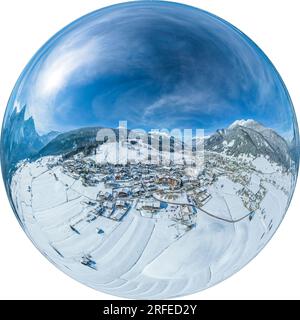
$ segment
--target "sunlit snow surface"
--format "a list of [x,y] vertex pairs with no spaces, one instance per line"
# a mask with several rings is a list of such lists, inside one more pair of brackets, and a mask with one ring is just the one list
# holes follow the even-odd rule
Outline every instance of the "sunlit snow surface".
[[[184,295],[202,290],[230,276],[250,261],[268,242],[284,217],[294,191],[298,169],[298,128],[289,96],[277,72],[263,53],[245,36],[230,25],[216,17],[194,8],[167,2],[140,1],[106,8],[84,17],[62,30],[39,51],[26,68],[17,83],[7,107],[1,139],[1,163],[6,189],[14,211],[24,230],[40,251],[61,270],[81,282],[100,291],[129,298],[158,299]],[[147,139],[159,139],[149,134],[151,129],[205,129],[205,138],[194,143],[204,146],[204,162],[201,168],[189,167],[186,162],[192,159],[193,152],[186,153],[182,164],[169,160],[167,150],[139,139],[127,139],[119,146],[117,141],[99,141],[95,138],[100,128],[117,128],[120,121],[128,121],[128,131],[139,127],[147,132]],[[182,152],[172,149],[172,159],[182,159]],[[117,165],[114,151],[117,147],[120,160]],[[174,146],[182,145],[172,136]],[[154,165],[150,159],[160,159]]]

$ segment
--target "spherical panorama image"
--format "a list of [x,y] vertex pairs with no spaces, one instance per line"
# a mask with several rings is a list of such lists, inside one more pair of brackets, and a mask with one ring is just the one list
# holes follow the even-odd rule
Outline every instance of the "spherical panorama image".
[[246,265],[268,242],[283,219],[292,197],[298,173],[298,129],[294,111],[289,95],[278,73],[266,56],[251,40],[233,26],[218,17],[193,7],[165,1],[135,1],[112,6],[94,12],[70,24],[48,41],[36,54],[23,71],[10,97],[3,124],[1,142],[1,162],[4,181],[12,208],[23,229],[34,244],[55,266],[76,280],[100,291],[127,298],[160,299],[190,294],[207,288],[225,279]]

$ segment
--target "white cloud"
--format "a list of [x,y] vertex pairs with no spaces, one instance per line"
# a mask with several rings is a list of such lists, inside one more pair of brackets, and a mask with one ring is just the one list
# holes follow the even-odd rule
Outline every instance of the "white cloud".
[[[63,46],[58,49],[53,51],[43,64],[42,69],[39,71],[36,82],[36,89],[39,94],[45,97],[55,94],[59,90],[64,87],[72,76],[76,71],[76,81],[82,81],[86,78],[87,68],[90,68],[97,57],[95,49],[97,45],[96,40],[92,38],[82,46],[74,46],[70,48],[70,46]],[[99,50],[97,50],[97,54],[99,54]],[[81,69],[83,73],[80,73]]]

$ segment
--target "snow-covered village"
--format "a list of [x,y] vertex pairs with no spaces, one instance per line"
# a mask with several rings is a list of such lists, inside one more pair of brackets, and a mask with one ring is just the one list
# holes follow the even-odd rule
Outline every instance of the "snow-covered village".
[[[182,293],[217,282],[223,277],[229,263],[237,269],[243,264],[268,241],[279,224],[289,201],[290,191],[294,183],[292,169],[285,166],[285,159],[273,159],[262,141],[256,141],[258,150],[262,145],[264,152],[232,154],[239,148],[248,148],[247,141],[235,133],[243,127],[239,124],[233,128],[211,137],[205,143],[203,167],[164,161],[164,150],[150,150],[161,161],[156,163],[149,161],[148,153],[149,149],[142,141],[128,141],[121,146],[129,156],[129,161],[122,163],[114,163],[112,155],[117,142],[98,144],[95,148],[81,149],[59,155],[45,155],[33,160],[25,160],[20,162],[12,178],[11,185],[12,198],[24,227],[28,234],[38,237],[44,253],[53,261],[58,261],[71,276],[80,273],[91,286],[97,278],[99,289],[119,293],[123,290],[129,295],[142,295],[158,298],[162,292],[175,289]],[[191,272],[190,282],[182,284],[180,276]],[[143,161],[137,161],[136,153],[144,155]],[[224,134],[220,150],[219,134]],[[156,279],[162,279],[158,287]],[[171,259],[172,265],[166,262]]]

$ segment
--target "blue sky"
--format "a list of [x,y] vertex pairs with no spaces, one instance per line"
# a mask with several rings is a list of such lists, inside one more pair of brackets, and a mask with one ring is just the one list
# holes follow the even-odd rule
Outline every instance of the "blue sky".
[[167,2],[146,2],[140,1],[111,7],[98,11],[79,20],[64,29],[50,40],[33,59],[24,72],[15,90],[11,107],[20,107],[27,104],[27,116],[33,116],[38,132],[45,133],[52,130],[65,131],[80,127],[94,126],[117,127],[119,120],[128,120],[128,128],[142,128],[148,130],[156,128],[204,128],[208,134],[219,128],[226,127],[237,119],[253,119],[275,129],[282,134],[287,135],[293,130],[293,113],[289,98],[276,71],[264,55],[251,41],[230,25],[211,15],[194,8]]

